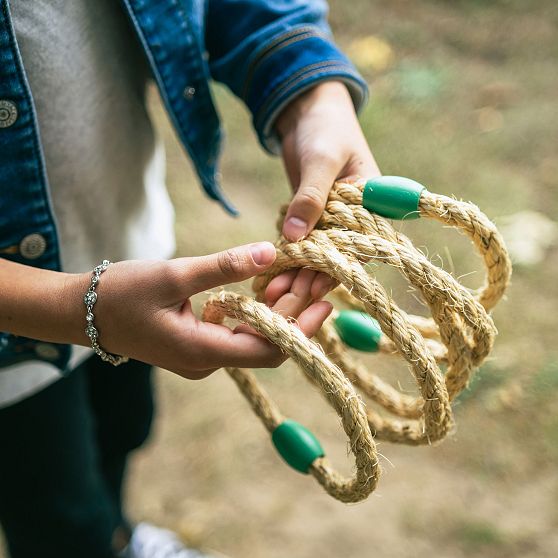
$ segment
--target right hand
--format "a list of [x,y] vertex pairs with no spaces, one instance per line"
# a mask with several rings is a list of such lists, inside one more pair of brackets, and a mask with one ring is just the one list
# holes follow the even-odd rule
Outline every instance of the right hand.
[[[99,297],[94,309],[95,323],[100,332],[99,343],[106,351],[130,357],[174,372],[189,379],[199,379],[224,366],[245,367],[277,367],[287,358],[275,345],[245,327],[237,327],[234,331],[225,326],[202,322],[193,313],[190,298],[194,294],[226,284],[245,280],[263,271],[271,265],[275,258],[275,249],[271,243],[264,242],[240,247],[202,257],[179,258],[168,261],[124,261],[110,265],[102,275],[97,290]],[[315,334],[331,311],[331,304],[323,301],[313,302],[310,289],[317,273],[309,270],[299,270],[296,281],[291,281],[287,288],[282,288],[277,281],[268,290],[267,304],[283,315],[296,319],[298,327],[309,337]],[[77,275],[71,287],[72,304],[81,299],[89,284],[90,273]],[[75,343],[89,345],[89,339],[82,333]],[[81,303],[78,321],[83,326],[84,307]]]

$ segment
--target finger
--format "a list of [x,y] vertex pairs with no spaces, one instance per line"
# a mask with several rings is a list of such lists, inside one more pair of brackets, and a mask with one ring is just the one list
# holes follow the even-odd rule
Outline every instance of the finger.
[[342,169],[342,165],[336,158],[332,156],[325,150],[324,153],[312,152],[301,161],[301,176],[300,185],[288,208],[282,231],[285,237],[291,241],[297,241],[306,236],[314,227],[323,212],[330,190],[337,176]]
[[235,333],[226,326],[201,322],[198,327],[196,333],[196,346],[193,357],[193,361],[197,365],[191,365],[191,368],[208,369],[224,367],[242,367],[257,368],[278,366],[286,357],[279,348],[271,343],[263,336],[258,333],[254,334],[249,331],[244,331],[240,325]]
[[245,280],[261,272],[270,266],[275,259],[276,255],[275,247],[270,242],[262,242],[233,248],[214,254],[193,258],[181,258],[174,260],[180,269],[179,273],[184,286],[184,296],[186,296],[222,285]]
[[[282,293],[272,306],[268,303],[272,310],[285,318],[292,318],[297,319],[302,311],[312,302],[311,290],[319,273],[310,269],[292,269],[284,279],[281,284],[277,283],[281,289]],[[240,324],[234,328],[234,333],[250,333],[254,335],[259,335],[258,332],[247,324]],[[289,279],[290,281],[289,289],[284,288]]]
[[[286,355],[277,347],[262,336],[248,333],[235,333],[225,326],[210,323],[200,322],[196,332],[196,361],[200,363],[199,370],[205,370],[219,368],[225,366],[260,368],[265,367],[276,367],[286,359]],[[314,304],[301,313],[296,324],[307,337],[314,336],[332,310],[332,305],[328,302],[322,301]]]
[[253,328],[247,324],[242,323],[238,325],[233,329],[233,333],[248,333],[254,335],[262,335]]
[[[281,297],[290,292],[293,282],[297,275],[298,271],[293,269],[283,273],[273,279],[266,288],[265,295],[265,302],[269,307],[273,307]],[[310,299],[316,301],[324,297],[338,285],[337,281],[325,273],[317,273],[312,283],[310,291]]]
[[338,282],[330,276],[325,273],[319,273],[315,277],[311,287],[311,296],[313,300],[319,300],[325,296],[338,285]]
[[[285,317],[297,318],[299,315],[312,301],[310,293],[315,278],[318,273],[309,269],[295,269],[283,274],[282,281],[274,281],[282,276],[276,277],[271,283],[275,282],[274,289],[281,293],[273,305],[267,304],[276,312]],[[243,332],[248,333],[257,333],[253,329],[245,324],[241,324],[234,329],[235,333]]]
[[318,273],[317,271],[307,268],[300,268],[291,286],[290,293],[295,295],[301,298],[310,297],[310,292],[311,286],[314,280]]
[[285,317],[297,318],[302,311],[312,302],[311,293],[311,286],[318,272],[308,269],[301,269],[298,272],[292,284],[289,292],[285,294],[277,300],[272,309]]
[[183,372],[179,370],[173,372],[187,379],[192,380],[199,380],[207,378],[207,377],[220,368],[208,368],[210,369],[196,370],[197,371],[187,370]]
[[[315,335],[325,320],[331,312],[334,307],[328,301],[320,301],[313,304],[300,314],[295,323],[305,334],[307,337],[311,337]],[[248,333],[265,338],[264,336],[246,324],[241,324],[234,329],[234,333]]]
[[333,307],[331,303],[326,301],[319,301],[314,303],[301,313],[297,320],[297,324],[298,326],[308,338],[313,337],[320,329],[323,323],[333,310]]
[[291,286],[298,272],[298,269],[291,269],[279,275],[272,279],[266,288],[264,296],[265,301],[268,306],[273,306],[281,296],[290,291]]

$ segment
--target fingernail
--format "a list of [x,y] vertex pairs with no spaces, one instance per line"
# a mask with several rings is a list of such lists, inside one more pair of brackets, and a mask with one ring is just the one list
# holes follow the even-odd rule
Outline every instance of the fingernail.
[[290,217],[285,224],[285,235],[293,239],[299,240],[305,237],[307,233],[308,225],[305,221],[297,217]]
[[252,257],[254,261],[257,265],[267,265],[271,263],[275,260],[276,255],[276,251],[274,246],[269,242],[262,242],[260,243],[251,244],[249,247]]

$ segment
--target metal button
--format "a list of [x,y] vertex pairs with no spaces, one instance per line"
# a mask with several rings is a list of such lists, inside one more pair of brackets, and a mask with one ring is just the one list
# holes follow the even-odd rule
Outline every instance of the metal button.
[[0,100],[0,128],[5,128],[9,127],[13,125],[17,119],[18,113],[16,104],[11,101],[7,100]]
[[27,259],[34,259],[38,258],[43,255],[46,249],[46,242],[45,238],[41,234],[34,233],[24,237],[21,241],[19,247],[20,254]]
[[51,344],[47,343],[37,343],[34,350],[37,355],[38,356],[43,359],[52,361],[57,359],[60,357],[60,353],[59,349],[55,346]]
[[187,86],[183,91],[183,95],[186,100],[191,100],[194,98],[196,91],[195,87],[191,86]]

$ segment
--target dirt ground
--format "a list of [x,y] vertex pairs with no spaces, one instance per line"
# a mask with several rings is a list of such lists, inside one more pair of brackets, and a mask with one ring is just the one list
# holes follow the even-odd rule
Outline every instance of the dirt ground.
[[[558,353],[556,335],[558,322],[556,226],[558,173],[558,7],[554,1],[411,0],[331,0],[331,22],[339,43],[351,52],[371,85],[372,97],[360,120],[383,173],[414,177],[434,191],[474,201],[504,229],[515,259],[513,283],[507,299],[493,313],[499,332],[494,354],[456,404],[457,433],[437,447],[413,448],[381,443],[383,475],[378,489],[365,503],[347,506],[327,497],[313,479],[290,470],[277,456],[266,433],[223,370],[200,382],[188,382],[164,370],[157,373],[158,420],[150,444],[135,455],[128,489],[130,516],[175,529],[185,538],[238,558],[292,558],[513,557],[553,557],[558,555]],[[256,144],[245,109],[219,86],[216,95],[228,135],[222,172],[225,189],[242,212],[240,219],[230,218],[201,194],[187,162],[173,136],[154,95],[152,103],[154,117],[167,146],[169,188],[176,206],[179,255],[203,254],[246,242],[275,238],[277,208],[289,198],[289,190],[279,161],[263,154]],[[286,414],[313,429],[333,461],[346,473],[353,467],[337,417],[295,368],[288,364],[276,371],[257,371]],[[452,232],[422,221],[400,226],[427,254],[473,288],[481,283],[480,264],[468,242]],[[407,381],[409,375],[402,361],[369,356],[369,367],[391,381]],[[404,308],[418,309],[404,282],[380,268],[376,272]]]
[[[506,556],[556,556],[558,552],[558,426],[557,411],[558,365],[556,348],[558,251],[550,240],[532,261],[525,254],[536,247],[520,247],[509,297],[494,313],[500,331],[494,356],[456,405],[457,433],[438,447],[420,449],[381,444],[383,475],[378,490],[363,504],[346,506],[328,498],[314,481],[287,468],[277,456],[266,434],[228,377],[221,372],[200,383],[188,383],[164,371],[158,375],[159,423],[151,445],[136,457],[130,488],[130,508],[135,516],[175,528],[184,536],[237,557],[264,558],[322,558]],[[331,1],[331,20],[339,42],[351,52],[372,86],[372,99],[361,120],[383,173],[413,176],[434,190],[476,202],[503,228],[511,244],[537,226],[520,220],[526,209],[543,220],[554,220],[558,202],[553,190],[558,181],[558,112],[555,93],[558,87],[558,11],[552,2],[359,1],[348,3]],[[219,208],[203,200],[173,140],[168,139],[169,179],[178,214],[179,250],[181,254],[205,253],[248,241],[274,238],[277,207],[289,198],[280,163],[260,153],[249,127],[249,116],[224,90],[216,90],[228,134],[222,178],[226,189],[243,213],[238,221],[223,216]],[[258,372],[288,415],[312,428],[335,463],[348,473],[353,466],[336,416],[295,368],[288,365],[279,370]],[[473,287],[480,285],[480,267],[467,241],[451,232],[417,221],[402,228],[433,258]],[[378,357],[368,359],[371,368],[390,379],[403,381],[407,373],[402,362]],[[380,268],[377,273],[403,305],[416,305],[403,282]],[[535,237],[553,237],[553,224]]]

